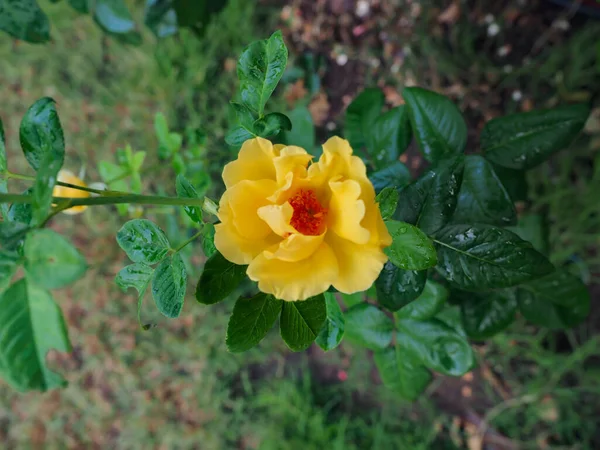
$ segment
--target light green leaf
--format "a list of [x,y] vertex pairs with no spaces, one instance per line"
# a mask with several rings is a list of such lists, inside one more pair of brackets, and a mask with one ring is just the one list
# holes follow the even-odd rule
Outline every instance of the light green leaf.
[[40,166],[36,175],[36,179],[33,188],[32,195],[33,199],[32,208],[32,225],[37,226],[43,224],[47,217],[52,205],[53,193],[54,186],[56,185],[58,173],[62,164],[62,161],[48,157]]
[[400,161],[395,161],[379,171],[372,173],[369,177],[377,193],[381,192],[385,187],[392,187],[401,188],[409,184],[411,180],[410,170]]
[[327,317],[316,339],[316,343],[325,351],[329,351],[337,347],[340,343],[343,337],[345,330],[345,321],[344,316],[334,294],[325,292],[324,294],[327,313]]
[[348,308],[350,308],[355,305],[364,301],[364,296],[365,298],[364,292],[358,292],[353,294],[349,294],[341,293],[342,301],[343,299],[343,304]]
[[522,240],[516,235],[510,231],[489,225],[478,224],[476,225],[451,225],[441,230],[437,233],[434,241],[438,244],[438,270],[448,281],[465,290],[491,289],[510,287],[545,275],[554,270],[552,264],[541,254],[534,249],[531,244]]
[[119,245],[133,262],[149,264],[154,264],[162,260],[168,252],[170,247],[169,242],[165,234],[157,225],[150,221],[145,219],[137,219],[126,222],[117,234],[117,241]]
[[157,38],[163,38],[177,33],[178,29],[177,22],[177,16],[175,11],[172,7],[173,5],[170,1],[158,0],[147,0],[144,15],[144,24],[154,33]]
[[431,373],[425,368],[416,356],[411,354],[408,350],[396,345],[374,353],[374,360],[384,385],[393,392],[408,400],[416,400],[431,381],[432,377]]
[[425,286],[427,275],[427,270],[416,271],[400,269],[388,261],[384,265],[383,269],[375,283],[377,295],[377,300],[380,305],[391,311],[396,311],[418,298]]
[[88,267],[84,258],[74,246],[63,236],[49,229],[39,229],[31,231],[27,236],[24,245],[25,269],[28,280],[45,289],[61,288],[77,280],[83,276]]
[[489,338],[508,327],[514,320],[517,307],[517,300],[515,291],[511,289],[505,289],[479,293],[463,292],[460,296],[460,306],[463,326],[466,332],[469,337],[477,339]]
[[[178,197],[185,198],[190,198],[195,199],[199,198],[196,190],[192,184],[187,180],[183,174],[178,174],[176,180],[176,190]],[[197,223],[203,223],[201,207],[197,206],[184,206],[184,210],[191,220]]]
[[0,0],[0,29],[6,32],[15,38],[19,39],[32,43],[41,43],[49,41],[50,37],[50,24],[47,17],[39,6],[35,0]]
[[530,169],[544,161],[552,154],[568,147],[582,129],[590,113],[589,105],[578,104],[543,110],[537,110],[505,116],[489,121],[485,126],[481,134],[481,147],[487,159],[498,165],[519,170]]
[[171,318],[175,318],[179,316],[183,307],[187,284],[187,274],[185,265],[179,253],[176,253],[171,256],[165,257],[157,267],[152,278],[152,296],[160,312],[167,317]]
[[277,31],[267,40],[255,41],[244,50],[238,61],[237,72],[240,83],[240,90],[242,101],[248,107],[262,116],[265,105],[272,94],[283,74],[287,63],[288,52],[283,39],[281,31]]
[[327,318],[327,314],[325,300],[324,296],[321,294],[303,301],[289,301],[283,302],[280,323],[280,333],[283,340],[292,351],[302,351],[308,348],[315,340]]
[[214,225],[210,223],[206,223],[202,230],[202,243],[201,243],[203,251],[206,257],[209,258],[217,252],[214,242],[215,229]]
[[50,293],[36,286],[24,279],[20,279],[6,290],[0,298],[0,374],[19,391],[35,390],[46,391],[54,388],[66,386],[67,382],[59,374],[52,371],[46,366],[46,357],[49,350],[53,349],[63,352],[69,352],[71,348],[64,318],[60,309],[53,299]]
[[276,299],[271,295],[260,293],[249,299],[241,297],[237,300],[228,324],[227,331],[226,344],[229,351],[234,353],[246,351],[255,346],[264,338],[275,322],[281,311],[283,302]]
[[4,248],[10,250],[16,248],[22,240],[30,230],[29,225],[19,222],[5,222],[0,222],[0,242]]
[[409,270],[423,270],[435,266],[437,262],[437,255],[432,241],[419,229],[407,223],[390,220],[385,222],[389,232],[393,240],[391,246],[385,248],[384,251],[394,265],[402,269]]
[[141,319],[141,309],[144,295],[150,281],[154,272],[154,269],[142,263],[134,263],[136,264],[129,265],[120,270],[116,276],[115,279],[116,284],[124,291],[131,287],[135,288],[138,293],[137,311],[138,321],[141,327],[145,330],[149,329],[152,325],[148,324],[142,324]]
[[457,205],[452,220],[456,223],[485,223],[500,226],[510,225],[516,223],[516,211],[511,198],[500,180],[496,175],[491,165],[483,157],[476,155],[466,155],[465,160],[465,166]]
[[385,99],[383,92],[378,88],[367,88],[360,93],[350,104],[347,109],[344,130],[344,135],[357,155],[368,161],[369,159],[361,149],[367,145],[367,137],[370,133],[373,126],[383,107]]
[[6,250],[0,250],[0,292],[2,292],[6,289],[15,273],[18,267],[21,262],[21,258],[17,252]]
[[377,170],[386,168],[391,164],[398,160],[398,158],[406,149],[410,143],[412,136],[406,107],[403,105],[394,108],[378,116],[371,127],[367,131],[367,141],[368,153]]
[[121,40],[122,42],[134,45],[140,45],[142,41],[141,35],[137,29],[137,26],[129,10],[123,0],[95,0],[95,2],[90,4],[92,8],[90,12],[92,13],[97,24],[106,32]]
[[37,101],[28,109],[21,122],[20,129],[20,143],[26,159],[34,170],[38,170],[45,159],[48,158],[58,160],[61,167],[64,160],[65,146],[63,132],[53,99],[46,97]]
[[[30,224],[32,220],[33,214],[32,205],[24,203],[13,203],[8,210],[7,217],[9,221],[14,222],[20,222],[24,224]],[[31,195],[33,191],[33,188],[29,188],[23,192],[23,195]]]
[[383,220],[386,220],[391,218],[395,212],[397,207],[399,196],[398,192],[395,188],[391,187],[387,187],[382,190],[376,197],[376,201],[379,205],[380,210]]
[[419,147],[426,159],[430,161],[437,161],[450,154],[463,153],[467,139],[467,127],[460,111],[449,99],[435,92],[416,87],[410,87],[403,90],[402,95],[407,105],[412,129]]
[[428,279],[420,296],[416,299],[400,309],[395,315],[398,319],[407,318],[421,320],[429,319],[442,310],[448,298],[448,291],[444,286],[432,280]]
[[246,277],[246,272],[247,266],[243,266],[237,265],[227,260],[217,251],[206,261],[204,268],[197,286],[195,295],[198,302],[208,305],[214,304],[223,300],[237,288]]
[[360,303],[348,309],[345,313],[346,325],[346,338],[357,344],[373,350],[382,350],[386,348],[392,340],[394,325],[393,320],[377,307],[368,303]]

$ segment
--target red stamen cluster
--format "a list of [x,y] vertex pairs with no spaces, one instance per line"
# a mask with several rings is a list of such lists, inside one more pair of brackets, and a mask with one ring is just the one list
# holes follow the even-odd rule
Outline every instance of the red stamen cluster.
[[294,210],[290,223],[297,231],[305,235],[309,235],[314,236],[322,233],[323,226],[327,213],[327,209],[320,204],[313,191],[301,189],[292,197],[288,201]]

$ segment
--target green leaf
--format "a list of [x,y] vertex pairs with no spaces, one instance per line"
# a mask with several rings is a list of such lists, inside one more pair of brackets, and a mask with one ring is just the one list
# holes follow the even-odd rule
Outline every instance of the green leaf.
[[302,351],[308,348],[315,340],[327,318],[327,313],[325,299],[322,293],[321,294],[303,301],[283,302],[280,324],[280,333],[283,340],[292,351]]
[[437,262],[437,255],[432,241],[419,229],[407,223],[390,220],[385,222],[388,230],[393,240],[391,246],[385,248],[384,251],[394,265],[402,269],[409,270],[423,270],[435,266]]
[[350,308],[355,305],[363,302],[364,300],[364,292],[358,292],[353,294],[349,294],[341,293],[342,300],[344,305],[348,308]]
[[467,340],[453,329],[438,319],[431,319],[424,321],[409,319],[397,320],[397,328],[396,341],[398,346],[417,356],[426,367],[444,374],[454,376],[461,376],[470,370],[474,361],[473,352]]
[[2,292],[7,288],[19,265],[21,261],[21,258],[17,252],[6,250],[0,250],[0,292]]
[[0,173],[5,173],[7,170],[7,159],[5,143],[5,135],[2,121],[0,118]]
[[316,343],[325,351],[329,351],[337,347],[340,343],[343,337],[345,330],[345,318],[337,301],[334,294],[330,293],[324,293],[327,314],[326,319],[316,339]]
[[191,27],[199,32],[201,38],[212,15],[223,9],[226,4],[226,0],[174,0],[173,4],[177,15],[179,26],[184,27]]
[[367,137],[370,133],[373,126],[383,107],[385,100],[383,92],[378,88],[367,88],[362,91],[349,105],[346,111],[346,116],[344,130],[344,135],[354,150],[355,154],[362,157],[368,161],[369,158],[362,152],[362,148],[367,145]]
[[292,125],[292,129],[284,131],[283,138],[284,142],[288,145],[294,145],[303,148],[312,154],[311,152],[315,145],[315,127],[309,110],[304,106],[298,106],[287,113]]
[[13,249],[17,247],[25,236],[30,230],[29,225],[19,222],[0,222],[0,242],[5,249]]
[[395,212],[398,204],[399,196],[398,192],[395,188],[391,187],[387,187],[382,190],[376,197],[376,201],[379,205],[380,210],[383,220],[386,220],[391,218]]
[[447,289],[442,285],[432,280],[427,280],[424,288],[420,296],[416,299],[400,309],[395,315],[398,319],[406,318],[420,320],[428,319],[436,315],[445,305],[449,295]]
[[214,242],[215,229],[214,225],[210,223],[206,223],[202,230],[202,243],[201,243],[203,251],[206,257],[209,258],[217,252]]
[[141,319],[141,310],[143,298],[146,290],[154,272],[154,269],[142,263],[134,263],[136,264],[129,265],[120,270],[115,278],[116,284],[124,291],[131,287],[135,288],[138,293],[137,312],[139,325],[145,330],[149,329],[152,325],[148,324],[142,324]]
[[158,153],[160,159],[168,159],[171,153],[170,148],[169,127],[166,119],[163,113],[158,112],[155,114],[154,125],[155,132],[159,141],[159,149]]
[[27,236],[24,245],[25,267],[26,274],[29,280],[42,288],[49,289],[61,288],[77,280],[83,276],[88,267],[84,258],[74,246],[63,236],[49,229],[32,230]]
[[200,303],[208,305],[214,304],[223,300],[237,288],[246,277],[246,272],[247,266],[237,265],[225,259],[219,252],[215,252],[206,262],[196,289],[196,298]]
[[477,339],[489,338],[508,327],[514,321],[517,305],[517,300],[515,291],[511,289],[505,289],[480,293],[465,292],[461,294],[460,306],[463,326],[466,332],[469,337]]
[[229,131],[225,137],[225,140],[227,144],[233,147],[239,148],[247,140],[256,137],[256,135],[239,125]]
[[590,113],[589,105],[578,104],[543,110],[538,110],[514,114],[489,121],[485,126],[481,134],[481,146],[487,159],[499,165],[510,168],[523,170],[532,168],[544,161],[552,154],[568,147],[582,129]]
[[172,7],[172,0],[147,0],[144,15],[144,24],[154,33],[157,38],[163,38],[177,33],[178,29],[177,22],[177,16],[175,11]]
[[117,38],[122,42],[134,45],[140,45],[142,41],[141,36],[130,12],[123,0],[96,0],[92,5],[93,10],[91,11],[97,24],[107,33],[112,35]]
[[292,124],[289,118],[285,115],[281,113],[271,113],[259,119],[252,125],[257,134],[262,137],[267,137],[276,136],[283,130],[292,130]]
[[[30,224],[33,216],[33,210],[31,204],[21,203],[13,203],[10,207],[8,211],[7,216],[8,220],[12,222],[20,222],[24,224]],[[23,192],[23,195],[31,195],[33,191],[33,188],[29,188]]]
[[401,188],[409,184],[411,180],[410,170],[400,161],[395,161],[383,169],[373,173],[369,177],[377,194],[387,187],[392,187]]
[[397,210],[394,218],[415,225],[428,234],[432,234],[448,223],[454,214],[462,181],[464,165],[464,155],[458,155],[438,162],[435,166],[418,179],[401,190],[399,203],[403,206]]
[[42,391],[66,386],[67,382],[58,374],[50,370],[46,365],[46,357],[49,350],[53,349],[63,352],[69,352],[71,348],[64,318],[60,309],[53,299],[50,293],[28,282],[24,279],[21,279],[8,288],[0,298],[0,373],[12,386],[21,391],[36,389]]
[[489,289],[510,287],[542,276],[554,270],[552,264],[541,254],[534,249],[531,244],[522,240],[515,234],[507,230],[484,224],[475,225],[451,225],[439,231],[436,235],[435,241],[438,245],[438,270],[448,281],[465,290]]
[[450,154],[463,153],[467,140],[467,127],[460,111],[449,99],[437,93],[418,87],[404,88],[402,94],[407,106],[412,129],[419,147],[425,158],[431,161],[437,161]]
[[468,338],[462,322],[461,312],[458,306],[451,306],[448,305],[443,309],[434,317],[448,326],[458,333],[461,337]]
[[406,149],[410,143],[412,137],[411,132],[407,109],[403,105],[394,108],[378,116],[371,127],[367,129],[368,153],[376,169],[383,169],[395,162],[398,158]]
[[281,31],[277,31],[267,40],[255,41],[244,50],[238,61],[237,72],[240,83],[240,90],[242,101],[245,105],[262,116],[265,105],[272,94],[283,74],[287,63],[288,52],[283,39]]
[[525,171],[510,169],[494,164],[492,164],[495,173],[502,183],[513,202],[522,201],[526,201],[528,198],[528,183]]
[[179,253],[175,253],[173,256],[169,256],[163,260],[157,267],[152,278],[152,296],[160,312],[167,317],[171,318],[175,318],[179,316],[183,307],[187,283],[187,274],[185,265]]
[[49,41],[50,37],[50,24],[47,17],[39,6],[35,0],[0,0],[0,29],[14,37],[32,43],[41,43]]
[[88,14],[89,12],[88,4],[88,0],[68,0],[68,2],[73,9],[82,14]]
[[283,302],[276,299],[271,295],[260,293],[249,299],[241,297],[237,300],[228,324],[227,331],[226,344],[229,351],[234,353],[246,351],[255,346],[264,338],[275,322],[281,311]]
[[375,283],[378,303],[390,311],[396,311],[418,298],[424,289],[427,276],[427,271],[413,271],[400,269],[388,261],[384,265],[383,269]]
[[373,350],[383,350],[391,343],[394,329],[394,324],[391,318],[378,308],[368,303],[360,303],[348,309],[345,313],[346,325],[346,338],[357,344]]
[[393,392],[408,400],[416,400],[425,389],[432,379],[432,375],[422,364],[417,357],[399,346],[395,346],[374,353],[374,361],[385,386]]
[[590,294],[585,285],[575,276],[564,270],[558,270],[546,276],[519,286],[518,295],[519,308],[524,317],[534,324],[555,329],[569,328],[581,322],[588,316],[590,309]]
[[117,234],[117,242],[131,260],[137,263],[154,264],[162,260],[168,252],[170,247],[168,239],[163,231],[155,224],[149,220],[143,219],[137,219],[126,222]]
[[64,160],[65,146],[63,132],[53,99],[46,97],[37,101],[28,109],[21,122],[20,129],[20,143],[26,159],[34,170],[38,170],[44,160],[48,158],[59,160],[61,167]]
[[515,233],[522,239],[531,243],[536,250],[545,255],[549,255],[549,232],[548,225],[544,217],[538,214],[526,214],[520,216],[516,227],[507,227],[507,229]]
[[[184,198],[188,198],[197,199],[199,198],[196,190],[192,184],[186,179],[184,175],[178,174],[176,180],[176,190],[178,197]],[[198,223],[203,223],[201,207],[197,206],[184,206],[184,210],[193,222]]]
[[457,223],[483,223],[501,226],[516,224],[516,211],[511,198],[500,180],[496,175],[491,165],[482,157],[478,155],[466,155],[465,160],[465,166],[458,200],[452,220]]
[[52,205],[53,193],[54,186],[56,185],[58,173],[62,164],[62,161],[50,158],[42,163],[38,170],[32,193],[33,200],[32,207],[32,225],[36,226],[43,224],[47,217]]

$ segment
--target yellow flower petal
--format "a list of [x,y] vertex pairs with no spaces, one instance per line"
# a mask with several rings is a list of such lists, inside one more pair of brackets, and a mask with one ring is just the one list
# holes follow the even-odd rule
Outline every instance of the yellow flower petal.
[[273,232],[280,236],[285,237],[292,233],[297,232],[290,224],[291,219],[294,211],[290,204],[287,202],[282,205],[269,205],[258,208],[258,215],[262,220],[266,222]]
[[[87,198],[91,196],[90,192],[80,190],[57,185],[53,189],[53,196],[56,197],[81,198]],[[87,187],[85,182],[68,170],[61,169],[58,174],[57,179],[58,181],[78,186]],[[75,206],[62,212],[68,215],[72,215],[79,214],[86,210],[88,206],[83,205],[79,206]]]
[[281,238],[272,233],[263,239],[247,239],[241,236],[231,222],[223,222],[215,225],[215,229],[214,244],[218,251],[228,260],[239,265],[247,265],[258,255],[263,252],[265,248],[269,248],[276,244]]
[[339,237],[334,233],[328,233],[326,236],[326,241],[331,247],[336,256],[339,269],[338,278],[333,282],[333,286],[341,292],[349,294],[366,290],[374,283],[388,258],[379,246],[375,245],[363,245],[357,244]]
[[272,143],[265,139],[259,137],[245,141],[241,148],[237,159],[224,166],[223,173],[223,178],[226,188],[230,188],[237,183],[243,180],[255,180],[268,179],[275,180],[275,171],[273,159],[276,155]]
[[330,181],[329,185],[332,192],[332,196],[329,204],[328,223],[330,228],[339,236],[343,238],[359,244],[365,244],[369,241],[371,234],[369,230],[360,225],[365,215],[366,210],[364,201],[360,199],[361,193],[361,185],[356,181],[350,179],[343,181]]
[[293,234],[279,244],[279,247],[273,252],[269,251],[265,251],[264,254],[268,259],[277,259],[288,262],[293,262],[300,261],[309,257],[315,253],[323,241],[325,233],[315,236],[310,236],[299,234]]
[[263,292],[272,294],[277,298],[289,301],[304,300],[327,290],[332,283],[337,278],[338,268],[336,258],[331,248],[324,241],[309,258],[295,262],[287,262],[277,259],[268,259],[264,253],[256,257],[250,264],[247,271],[249,278],[258,282],[259,289]]
[[280,185],[286,182],[287,178],[286,177],[291,173],[300,178],[306,177],[308,164],[312,158],[304,149],[296,146],[289,146],[282,149],[279,156],[274,159],[274,163],[276,174],[276,180]]
[[323,153],[318,162],[310,167],[308,173],[309,177],[319,179],[323,182],[339,176],[345,179],[347,178],[356,180],[356,181],[369,183],[366,173],[366,167],[360,158],[352,155],[352,148],[347,140],[334,136],[327,141],[323,146]]

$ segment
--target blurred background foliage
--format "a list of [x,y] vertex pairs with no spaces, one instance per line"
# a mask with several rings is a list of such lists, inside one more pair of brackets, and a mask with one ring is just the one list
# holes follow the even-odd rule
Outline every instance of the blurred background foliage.
[[[551,259],[558,264],[568,263],[583,276],[592,294],[592,313],[584,325],[566,332],[541,331],[519,319],[506,332],[478,346],[479,367],[458,380],[438,376],[423,398],[413,404],[391,398],[378,379],[369,353],[346,345],[326,356],[316,347],[301,355],[290,355],[277,336],[269,336],[259,347],[243,354],[227,354],[223,338],[231,302],[204,308],[188,298],[180,320],[168,321],[153,313],[149,301],[145,311],[159,326],[145,333],[137,328],[135,296],[121,293],[112,280],[124,261],[113,236],[125,219],[109,208],[89,208],[84,215],[58,217],[51,226],[71,236],[92,266],[83,280],[55,295],[67,318],[74,350],[71,354],[50,354],[50,363],[69,379],[69,388],[58,392],[19,394],[0,383],[0,440],[5,448],[310,449],[451,449],[558,448],[591,449],[600,447],[600,260],[597,252],[600,236],[600,21],[545,1],[340,0],[230,0],[200,34],[190,28],[158,41],[149,29],[141,29],[141,44],[128,46],[102,33],[89,16],[77,14],[63,2],[40,1],[51,23],[51,42],[34,46],[0,34],[0,105],[12,170],[26,172],[25,161],[17,157],[19,121],[28,106],[43,95],[56,98],[67,142],[66,168],[78,173],[84,167],[87,182],[101,181],[100,162],[115,162],[126,145],[146,153],[142,179],[144,191],[174,194],[175,170],[160,163],[154,117],[162,111],[171,129],[182,136],[184,150],[200,147],[203,165],[212,181],[208,194],[217,199],[221,191],[220,170],[236,153],[223,142],[232,113],[228,104],[236,85],[235,60],[245,45],[281,27],[291,52],[291,64],[269,108],[288,112],[297,128],[284,137],[312,150],[342,127],[343,111],[357,91],[366,86],[381,86],[391,107],[402,103],[401,88],[418,84],[448,95],[465,111],[473,148],[483,122],[498,115],[576,101],[591,101],[595,108],[582,139],[529,175],[529,198],[519,204],[520,214],[535,214],[545,220]],[[167,207],[143,212],[163,225],[174,242],[186,240],[179,232],[186,216]],[[185,257],[195,280],[204,261],[200,247],[188,247]],[[414,149],[402,157],[416,174],[424,163]],[[143,21],[144,1],[128,1],[134,18]]]

